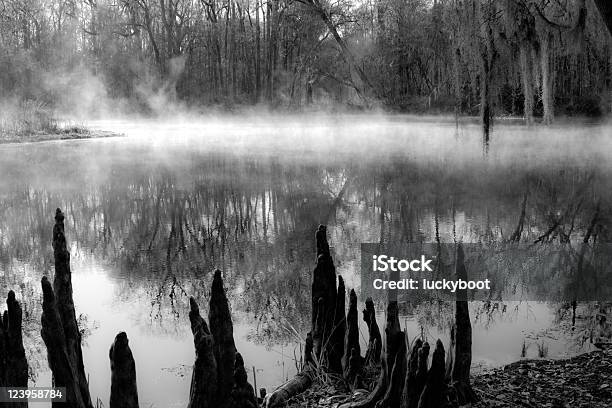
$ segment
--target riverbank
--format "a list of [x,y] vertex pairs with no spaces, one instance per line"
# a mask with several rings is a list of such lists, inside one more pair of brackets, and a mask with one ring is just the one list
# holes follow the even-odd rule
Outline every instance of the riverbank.
[[84,127],[71,126],[73,127],[62,128],[52,131],[43,131],[27,133],[6,133],[0,132],[0,144],[28,143],[48,141],[59,140],[71,140],[97,138],[124,136],[124,134],[109,131],[95,130],[91,130]]
[[510,364],[502,368],[491,370],[475,377],[473,387],[483,400],[474,407],[483,408],[537,407],[542,408],[600,408],[612,406],[612,349],[604,351],[595,351],[564,360],[524,360]]
[[[583,354],[569,359],[559,360],[522,360],[499,368],[488,370],[473,377],[472,381],[474,390],[481,400],[471,407],[476,408],[600,408],[612,406],[612,349],[604,351],[596,351]],[[367,390],[357,390],[352,395],[342,391],[328,382],[317,381],[311,388],[304,393],[293,398],[288,406],[292,408],[305,407],[334,407],[343,402],[362,400],[368,395]]]

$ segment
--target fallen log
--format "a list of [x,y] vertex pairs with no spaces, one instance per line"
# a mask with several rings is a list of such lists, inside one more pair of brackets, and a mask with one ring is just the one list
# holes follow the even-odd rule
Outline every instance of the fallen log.
[[266,396],[264,400],[264,406],[267,408],[284,407],[289,399],[307,390],[312,384],[315,374],[314,367],[308,366],[288,381],[278,387],[271,393]]
[[376,366],[379,364],[382,347],[382,340],[379,328],[376,319],[374,304],[372,298],[367,298],[365,304],[365,309],[362,311],[363,319],[368,327],[369,337],[367,349],[365,356],[365,364]]
[[[22,310],[20,305],[15,298],[15,294],[12,290],[8,292],[7,301],[7,309],[0,320],[0,386],[23,387],[27,387],[28,379],[28,365],[23,344],[22,329]],[[27,408],[28,402],[17,402],[15,403],[3,403],[8,408]]]
[[213,337],[205,321],[200,314],[198,305],[194,298],[191,296],[189,317],[193,336],[196,356],[192,375],[188,408],[206,408],[215,406],[217,395],[217,365],[214,354],[214,342]]
[[215,270],[211,290],[211,295],[209,305],[209,315],[210,331],[213,337],[213,346],[214,354],[217,365],[217,378],[218,386],[217,390],[218,396],[217,401],[221,403],[228,401],[234,385],[234,368],[236,357],[236,349],[233,336],[233,327],[231,314],[228,301],[223,284],[222,274],[220,270]]
[[109,350],[109,355],[111,370],[111,379],[110,408],[138,408],[138,398],[135,362],[129,344],[128,338],[125,332],[119,332],[116,336],[114,341]]

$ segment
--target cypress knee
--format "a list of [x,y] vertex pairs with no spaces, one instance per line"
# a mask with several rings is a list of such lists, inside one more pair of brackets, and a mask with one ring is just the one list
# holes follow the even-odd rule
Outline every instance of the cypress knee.
[[346,290],[342,276],[338,275],[338,283],[334,319],[334,324],[331,338],[332,346],[330,353],[334,356],[330,362],[331,371],[339,373],[344,371],[345,364],[344,357],[347,352],[345,348],[345,340],[347,329],[347,317],[345,313]]
[[402,400],[400,404],[401,408],[409,408],[414,407],[415,401],[418,402],[419,396],[416,392],[417,384],[418,361],[419,351],[423,345],[422,339],[417,339],[412,347],[408,361],[407,370],[403,392]]
[[365,304],[365,308],[362,313],[363,315],[363,319],[367,325],[369,334],[368,344],[365,359],[366,364],[378,365],[380,361],[380,357],[382,346],[382,341],[380,331],[376,319],[374,304],[372,298],[367,298]]
[[436,343],[436,347],[433,354],[431,367],[430,367],[426,384],[419,401],[418,408],[438,408],[443,407],[446,394],[445,373],[445,351],[442,342],[438,339]]
[[[470,379],[470,373],[472,354],[472,332],[467,299],[467,289],[456,291],[455,326],[455,351],[454,356],[455,360],[452,369],[452,384],[458,396],[459,403],[463,405],[477,401],[477,397],[472,389]],[[465,255],[461,244],[457,246],[456,265],[456,278],[466,281],[468,280],[468,274],[465,265]]]
[[138,399],[135,362],[129,344],[128,338],[125,332],[119,332],[116,336],[114,341],[109,350],[109,355],[111,370],[111,383],[110,408],[139,408]]
[[52,403],[53,408],[58,407],[82,408],[87,407],[82,395],[77,379],[77,373],[76,366],[67,351],[67,343],[59,312],[56,303],[56,298],[50,283],[46,277],[43,277],[41,281],[43,295],[43,299],[41,323],[41,335],[47,349],[49,367],[52,371],[55,387],[66,387],[66,403]]
[[234,386],[232,390],[230,408],[257,408],[258,405],[254,389],[247,381],[247,374],[244,365],[244,361],[240,353],[236,353],[234,372]]
[[320,225],[315,235],[317,259],[313,274],[311,298],[312,304],[312,322],[315,357],[321,361],[325,361],[329,369],[335,372],[341,372],[341,364],[342,354],[339,346],[335,343],[333,334],[336,322],[335,320],[337,299],[336,272],[326,235],[327,231],[326,226]]
[[385,329],[386,351],[386,355],[385,357],[388,365],[387,372],[387,376],[390,377],[395,359],[395,355],[400,347],[400,343],[404,341],[402,337],[398,335],[402,333],[400,326],[398,305],[397,301],[389,301],[387,308],[387,316]]
[[[346,333],[344,343],[344,347],[345,353],[342,360],[345,380],[350,384],[354,383],[355,377],[359,373],[360,360],[360,354],[359,333],[358,322],[357,297],[355,292],[352,288],[349,297],[349,307],[346,322]],[[353,366],[351,368],[351,363],[354,363],[358,361],[357,367]],[[356,358],[358,355],[359,359]]]
[[81,343],[81,333],[78,326],[73,298],[73,292],[71,278],[70,257],[65,236],[64,221],[64,215],[58,207],[55,216],[55,224],[53,230],[53,240],[52,244],[54,251],[55,274],[53,285],[53,290],[55,295],[57,307],[65,335],[66,347],[69,358],[75,366],[76,370],[76,381],[79,387],[82,398],[87,407],[92,407],[91,399],[87,379],[84,368]]
[[383,398],[376,406],[378,408],[395,408],[400,406],[404,387],[407,369],[407,355],[406,338],[405,333],[401,332],[393,335],[397,338],[393,341],[397,344],[397,348],[389,381],[389,385]]
[[214,340],[214,354],[217,365],[218,379],[218,401],[223,402],[228,400],[234,384],[234,367],[236,355],[236,349],[233,336],[233,324],[228,300],[224,289],[222,276],[220,270],[215,270],[211,290],[209,316],[210,330]]
[[[8,292],[7,301],[7,309],[0,320],[0,386],[27,387],[28,379],[28,365],[23,344],[22,329],[22,310],[20,305],[16,299],[15,294],[12,290]],[[27,408],[27,402],[4,403],[7,408]]]
[[200,314],[198,305],[194,298],[191,296],[189,317],[194,340],[195,352],[196,356],[192,376],[188,408],[206,408],[215,406],[217,395],[217,363],[215,359],[213,347],[214,343],[213,337],[205,321]]

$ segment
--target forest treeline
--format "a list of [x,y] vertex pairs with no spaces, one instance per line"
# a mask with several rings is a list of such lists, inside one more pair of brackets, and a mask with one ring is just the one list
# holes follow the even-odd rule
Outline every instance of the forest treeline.
[[140,111],[154,110],[170,98],[195,106],[268,104],[274,106],[303,107],[312,104],[376,105],[404,111],[455,112],[459,114],[479,115],[486,121],[493,115],[519,115],[531,123],[537,116],[549,124],[556,114],[601,114],[609,109],[612,85],[612,43],[606,23],[610,24],[610,6],[605,1],[581,0],[131,0],[0,0],[0,93],[13,101],[53,107],[65,102],[99,108],[100,96],[129,102],[121,106]]

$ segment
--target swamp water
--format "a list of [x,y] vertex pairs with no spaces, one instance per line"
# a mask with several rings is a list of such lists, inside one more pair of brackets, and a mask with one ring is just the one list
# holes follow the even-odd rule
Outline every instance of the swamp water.
[[[0,284],[3,294],[14,288],[24,308],[25,341],[34,385],[51,385],[45,349],[40,336],[40,277],[54,273],[51,237],[55,207],[66,213],[66,233],[72,258],[74,300],[84,339],[84,358],[92,396],[107,406],[110,387],[109,348],[117,331],[126,331],[135,357],[141,407],[186,407],[194,352],[188,318],[188,298],[193,295],[206,313],[213,268],[222,269],[234,318],[234,335],[238,350],[242,353],[251,384],[255,367],[257,386],[270,390],[293,374],[310,321],[310,281],[315,259],[314,232],[318,224],[326,224],[337,271],[359,294],[360,242],[433,242],[437,234],[442,242],[486,242],[506,240],[516,229],[526,195],[523,241],[536,240],[558,221],[560,234],[580,240],[600,204],[598,239],[610,241],[612,137],[604,125],[561,125],[547,129],[498,124],[485,156],[479,127],[401,117],[366,116],[318,117],[309,118],[203,119],[169,123],[155,121],[90,123],[92,127],[124,133],[127,137],[0,146]],[[471,304],[474,335],[473,362],[476,370],[539,355],[558,358],[590,350],[587,321],[579,313],[575,329],[571,328],[571,310],[567,304],[498,301]],[[422,335],[431,341],[440,336],[447,344],[451,305],[422,305],[405,310],[402,320],[410,336]],[[362,341],[365,345],[368,330],[361,324]],[[379,324],[383,328],[384,314],[379,313]]]

